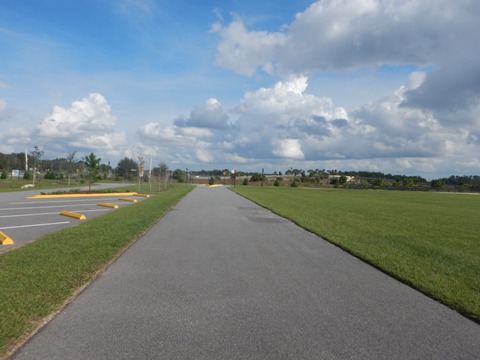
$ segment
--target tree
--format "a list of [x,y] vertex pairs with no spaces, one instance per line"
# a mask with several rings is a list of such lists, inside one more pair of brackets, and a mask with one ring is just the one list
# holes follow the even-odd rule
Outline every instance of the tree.
[[256,172],[251,175],[250,181],[253,182],[265,181],[267,180],[266,176],[260,173]]
[[49,170],[49,172],[48,170],[44,177],[46,179],[55,180],[56,178],[55,174],[54,172]]
[[138,167],[138,165],[133,159],[126,157],[125,158],[119,161],[115,170],[115,172],[118,176],[123,178],[125,181],[130,180],[131,180],[131,175],[132,173],[137,171]]
[[300,169],[291,169],[290,173],[291,171],[291,174],[295,175],[294,176],[294,180],[295,180],[297,175],[301,174],[304,171]]
[[402,182],[403,186],[407,187],[411,187],[415,185],[414,179],[409,177],[407,177],[402,180]]
[[85,157],[84,161],[87,173],[87,177],[89,185],[89,191],[91,191],[91,185],[98,177],[100,166],[100,164],[101,158],[97,158],[94,153],[91,153],[91,154]]
[[239,174],[236,170],[232,170],[230,176],[231,180],[233,180],[233,183],[235,187],[236,185],[236,179]]
[[112,168],[110,165],[110,163],[106,164],[100,164],[100,176],[105,180],[108,178],[110,178],[112,173]]
[[336,188],[339,184],[339,178],[337,177],[332,177],[330,180],[330,184],[335,186]]
[[75,171],[75,161],[76,151],[75,151],[66,156],[66,163],[68,179],[68,186],[70,186],[70,180],[71,176]]
[[33,172],[29,170],[26,170],[24,173],[23,179],[26,180],[33,180]]
[[432,180],[431,183],[431,187],[434,188],[444,188],[446,184],[445,183],[443,180]]
[[44,153],[39,147],[39,146],[34,145],[34,150],[30,152],[30,155],[33,159],[33,174],[32,181],[33,179],[33,184],[35,184],[36,173],[38,164],[40,160]]
[[384,186],[384,182],[383,179],[377,178],[373,179],[370,179],[369,182],[372,186]]
[[159,174],[160,178],[165,178],[165,177],[167,174],[168,169],[169,169],[165,162],[164,163],[163,161],[158,164],[159,170]]
[[178,183],[182,183],[185,182],[185,173],[181,169],[177,169],[173,171],[172,178],[177,180]]

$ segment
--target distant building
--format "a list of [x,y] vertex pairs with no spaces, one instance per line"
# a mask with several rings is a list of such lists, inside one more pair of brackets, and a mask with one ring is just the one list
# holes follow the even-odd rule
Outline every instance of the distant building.
[[328,178],[329,180],[334,179],[338,179],[343,176],[345,176],[346,180],[346,182],[353,182],[355,181],[355,177],[354,176],[338,175],[328,175]]

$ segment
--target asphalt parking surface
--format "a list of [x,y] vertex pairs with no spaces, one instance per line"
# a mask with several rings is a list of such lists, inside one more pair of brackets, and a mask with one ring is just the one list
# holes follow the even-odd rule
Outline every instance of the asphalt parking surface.
[[[69,226],[73,226],[110,211],[115,211],[115,209],[101,206],[96,205],[101,202],[105,203],[116,204],[119,208],[131,205],[131,202],[123,201],[119,200],[120,196],[106,196],[102,195],[90,197],[56,198],[28,198],[40,194],[39,189],[23,192],[0,193],[0,231],[10,238],[14,241],[14,245],[0,245],[0,253],[10,250],[35,240],[44,235],[61,229]],[[81,220],[59,214],[63,211],[68,211],[82,214],[86,216],[86,220]],[[128,196],[140,201],[146,198]],[[112,184],[105,184],[101,187],[112,187]]]

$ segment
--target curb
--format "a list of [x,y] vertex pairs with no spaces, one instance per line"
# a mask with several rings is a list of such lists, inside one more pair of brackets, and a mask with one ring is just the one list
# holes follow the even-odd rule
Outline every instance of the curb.
[[61,214],[60,215],[66,216],[74,218],[81,220],[85,220],[86,218],[86,216],[82,214],[67,211],[63,211],[59,213]]
[[101,206],[106,207],[117,209],[119,206],[117,204],[103,203],[97,203],[97,206]]
[[137,201],[136,199],[128,198],[119,198],[118,200],[122,201],[126,201],[134,203],[138,202]]
[[43,195],[37,195],[26,197],[29,199],[50,198],[62,198],[83,197],[88,197],[109,196],[134,196],[138,194],[135,192],[129,192],[127,193],[100,193],[86,194],[88,193],[82,194],[71,194],[47,195],[49,194]]
[[12,239],[2,232],[0,230],[0,244],[3,245],[13,245],[14,243]]

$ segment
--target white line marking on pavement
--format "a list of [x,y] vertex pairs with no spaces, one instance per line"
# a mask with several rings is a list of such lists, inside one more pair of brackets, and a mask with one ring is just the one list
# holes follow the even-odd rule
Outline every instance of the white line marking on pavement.
[[[57,215],[60,213],[56,212],[50,212],[48,213],[40,213],[26,214],[6,215],[1,215],[0,218],[8,218],[21,217],[32,216],[51,215]],[[108,211],[108,209],[96,209],[94,210],[72,210],[70,211],[77,212],[95,212]]]
[[4,227],[0,227],[0,230],[13,229],[18,228],[37,227],[42,226],[59,225],[64,224],[68,224],[71,222],[69,221],[65,222],[48,223],[42,224],[34,224],[18,226]]
[[[67,205],[51,205],[53,206],[48,206],[30,207],[12,208],[10,208],[0,209],[0,211],[17,210],[39,209],[54,208],[64,207]],[[83,206],[96,206],[96,203],[92,203],[90,204],[83,204]],[[72,204],[72,206],[76,205],[77,204]]]
[[24,214],[8,215],[4,215],[0,216],[0,218],[8,218],[21,217],[32,216],[47,215],[51,215],[58,214],[58,212],[51,212],[49,213],[42,213],[28,214]]
[[[92,198],[86,199],[67,198],[69,199],[58,200],[42,201],[32,201],[12,202],[8,204],[13,205],[34,204],[51,203],[69,203],[73,201],[74,202],[87,202],[92,201]],[[113,200],[116,198],[114,197],[110,197],[106,198],[97,198],[93,199],[96,201],[99,200]]]

